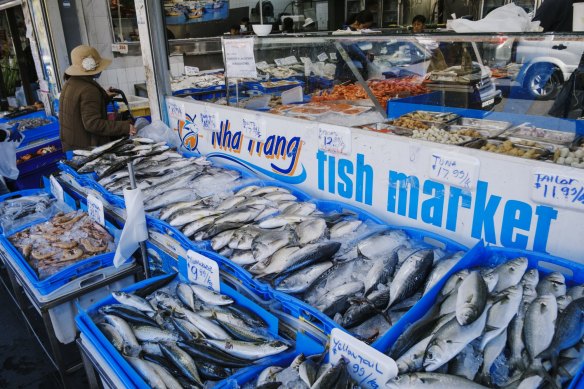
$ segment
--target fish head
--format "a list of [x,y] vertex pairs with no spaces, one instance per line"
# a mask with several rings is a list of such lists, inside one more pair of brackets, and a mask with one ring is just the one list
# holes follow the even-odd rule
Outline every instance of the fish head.
[[461,325],[465,325],[469,324],[481,315],[476,304],[464,304],[458,311],[457,309],[456,316],[457,320]]
[[519,273],[524,274],[526,270],[528,265],[528,261],[527,258],[523,257],[518,257],[507,262],[504,266],[507,272],[514,274],[515,274]]
[[397,389],[414,387],[416,383],[416,379],[414,375],[397,375],[399,376],[393,378],[387,382],[385,387],[388,389]]
[[489,292],[490,293],[494,290],[498,282],[499,277],[498,273],[494,272],[493,272],[488,273],[483,275],[483,281],[484,279],[486,285]]
[[431,372],[436,370],[442,366],[445,362],[445,348],[444,341],[441,340],[431,341],[426,351],[423,364],[425,371]]
[[533,268],[525,272],[524,276],[522,277],[522,281],[521,281],[524,286],[530,285],[535,286],[539,281],[539,272],[537,269]]

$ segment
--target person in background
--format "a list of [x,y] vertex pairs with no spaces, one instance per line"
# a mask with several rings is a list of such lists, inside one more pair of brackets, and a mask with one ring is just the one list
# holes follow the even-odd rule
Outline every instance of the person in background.
[[314,20],[312,18],[308,17],[309,18],[306,18],[304,23],[302,26],[303,31],[312,31],[316,30],[316,24]]
[[351,19],[346,22],[352,21],[352,23],[346,25],[353,31],[357,31],[370,28],[374,22],[374,18],[372,13],[368,10],[364,10],[355,15],[354,21]]
[[294,31],[294,22],[292,18],[288,17],[287,17],[283,19],[282,28],[282,32],[287,33],[293,33]]
[[[20,123],[17,123],[11,127],[5,124],[0,124],[0,142],[20,142],[23,138],[22,134],[18,129]],[[6,194],[10,192],[4,180],[4,178],[0,173],[0,195]]]
[[412,32],[415,33],[420,33],[424,32],[425,29],[426,17],[422,15],[417,15],[413,18],[412,23]]
[[71,51],[71,59],[72,65],[65,70],[66,80],[60,96],[59,103],[60,137],[64,151],[87,148],[102,145],[121,137],[136,134],[137,130],[130,121],[111,121],[107,119],[107,105],[115,94],[104,90],[95,80],[110,64],[112,60],[102,58],[95,48],[81,44]]
[[573,26],[573,4],[576,3],[584,2],[584,0],[545,0],[537,10],[535,15],[532,21],[540,21],[540,26],[543,28],[544,32],[572,32]]
[[230,35],[240,35],[240,25],[237,25],[235,24],[230,27]]

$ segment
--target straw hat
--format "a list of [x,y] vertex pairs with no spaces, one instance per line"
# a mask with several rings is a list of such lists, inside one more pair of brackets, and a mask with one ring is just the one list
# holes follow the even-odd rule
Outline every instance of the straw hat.
[[72,65],[65,70],[65,73],[70,76],[88,76],[97,74],[103,71],[111,64],[112,60],[110,59],[102,58],[96,49],[90,46],[84,45],[79,45],[71,51],[71,59]]
[[303,27],[306,27],[314,23],[314,20],[312,18],[308,17],[307,19],[306,17],[305,24],[304,22]]

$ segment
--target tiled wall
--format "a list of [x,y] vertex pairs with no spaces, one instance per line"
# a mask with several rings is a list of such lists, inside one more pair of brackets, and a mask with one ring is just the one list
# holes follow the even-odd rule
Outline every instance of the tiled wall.
[[125,94],[134,95],[134,84],[145,82],[145,72],[141,56],[124,56],[115,58],[111,49],[112,43],[111,21],[110,20],[107,7],[107,0],[81,0],[84,14],[89,44],[97,49],[103,57],[109,58],[113,58],[113,62],[107,70],[103,72],[98,81],[106,89],[111,86],[115,88],[123,90]]

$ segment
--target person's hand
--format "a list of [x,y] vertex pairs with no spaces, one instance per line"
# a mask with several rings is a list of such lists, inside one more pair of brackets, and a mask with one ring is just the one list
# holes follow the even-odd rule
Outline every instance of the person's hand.
[[19,142],[20,141],[23,139],[22,133],[18,130],[19,124],[20,123],[17,123],[8,130],[10,133],[8,140],[9,141]]
[[130,128],[129,135],[132,136],[136,135],[137,134],[137,130],[135,126],[132,124],[130,124]]
[[107,95],[111,98],[115,97],[118,93],[113,91],[113,87],[109,87],[107,91],[106,90]]

